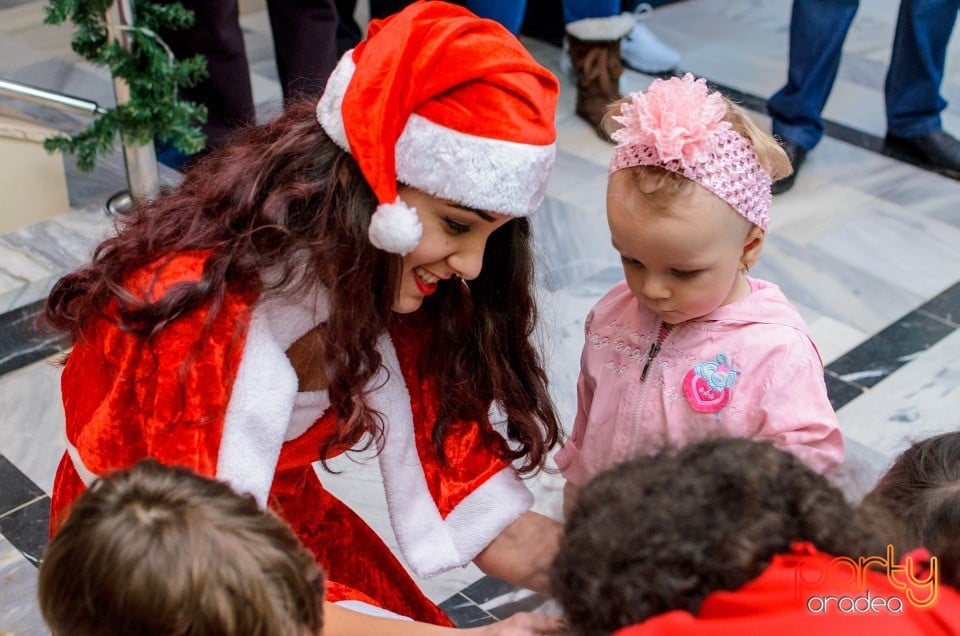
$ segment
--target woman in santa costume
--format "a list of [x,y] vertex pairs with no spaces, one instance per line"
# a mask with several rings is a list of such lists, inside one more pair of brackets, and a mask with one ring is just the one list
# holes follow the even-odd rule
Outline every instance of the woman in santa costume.
[[[219,478],[283,515],[328,571],[329,585],[328,633],[433,633],[429,626],[366,616],[344,608],[371,608],[437,625],[451,625],[446,616],[426,598],[382,541],[354,512],[324,489],[311,464],[349,450],[377,449],[390,517],[405,562],[424,578],[473,561],[488,573],[545,592],[547,567],[560,529],[557,523],[530,510],[533,497],[519,477],[539,469],[560,434],[540,353],[531,342],[536,317],[529,215],[540,205],[554,160],[556,81],[503,27],[444,2],[418,2],[391,18],[371,23],[368,38],[341,59],[319,103],[291,108],[277,120],[244,132],[232,145],[196,164],[176,190],[143,205],[96,251],[91,263],[58,281],[46,304],[46,321],[74,338],[62,377],[67,446],[52,494],[52,530],[69,514],[69,503],[97,476],[149,456]],[[527,615],[485,630],[540,628],[551,621]]]

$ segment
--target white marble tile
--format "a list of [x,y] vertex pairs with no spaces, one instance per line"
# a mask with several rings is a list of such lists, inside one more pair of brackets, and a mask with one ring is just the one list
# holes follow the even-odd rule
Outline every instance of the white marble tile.
[[752,43],[752,39],[743,39],[758,32],[779,30],[789,22],[790,0],[727,0],[720,2],[709,0],[685,0],[687,1],[657,8],[647,18],[647,25],[669,44],[678,48],[683,56],[686,48],[717,42],[739,42],[742,48],[750,48],[745,43]]
[[558,152],[554,170],[548,183],[547,194],[551,197],[577,208],[581,208],[593,214],[605,213],[607,178],[606,164],[602,165],[562,150]]
[[[558,119],[559,152],[564,153],[581,158],[596,166],[587,173],[591,175],[603,175],[605,181],[608,166],[613,153],[613,145],[601,139],[589,124],[574,114],[572,104],[569,112],[563,119]],[[563,172],[556,169],[551,180],[559,180]],[[568,182],[571,175],[567,175]]]
[[956,228],[960,227],[960,216],[957,212],[957,196],[960,191],[960,183],[935,173],[924,171],[903,163],[888,160],[871,171],[857,172],[849,170],[844,174],[838,175],[838,179],[848,179],[858,184],[859,188],[879,198],[899,206],[910,215],[932,219]]
[[[785,39],[780,33],[774,37],[765,37],[767,52],[757,55],[753,47],[745,49],[731,45],[731,40],[714,41],[706,44],[700,43],[687,49],[681,49],[682,55],[681,68],[699,77],[706,77],[722,85],[729,86],[750,94],[765,97],[771,95],[786,82],[786,48],[776,45]],[[749,74],[744,72],[744,68],[750,68]]]
[[37,570],[35,566],[24,558],[19,551],[0,535],[0,635],[33,636],[41,636],[50,634],[43,621],[36,598]]
[[565,287],[610,266],[619,264],[619,257],[612,247],[604,210],[601,202],[592,208],[570,205],[549,197],[533,219],[535,248],[538,255],[539,281],[546,289],[555,290]]
[[[545,344],[545,354],[550,385],[550,390],[562,424],[568,433],[571,431],[576,409],[576,384],[579,373],[580,354],[584,341],[584,321],[591,308],[613,285],[615,281],[607,279],[597,280],[591,278],[553,292],[542,290],[538,293],[538,304],[541,313],[540,338]],[[610,269],[604,271],[618,276],[618,281],[623,279],[622,269]]]
[[51,492],[57,465],[65,449],[63,408],[60,398],[59,380],[61,368],[53,363],[61,357],[58,355],[4,375],[0,379],[0,451],[22,472],[47,493]]
[[852,219],[865,214],[882,205],[882,200],[859,189],[843,183],[827,182],[818,187],[804,187],[806,178],[814,176],[815,167],[808,173],[805,166],[792,190],[775,198],[770,213],[770,228],[767,234],[780,236],[798,245],[808,246],[823,235],[836,231]]
[[906,288],[897,287],[872,273],[868,266],[870,262],[852,264],[815,246],[800,246],[778,235],[768,235],[759,261],[752,271],[756,276],[777,283],[792,302],[809,307],[821,315],[828,316],[857,330],[873,334],[923,302],[927,297]]
[[12,71],[56,56],[78,59],[72,52],[70,46],[71,29],[69,25],[48,25],[43,23],[43,2],[35,2],[5,9],[0,14],[0,75],[8,79]]
[[891,375],[881,383],[838,411],[842,431],[847,438],[860,442],[888,458],[892,458],[914,441],[943,432],[960,430],[960,336],[959,331],[948,336]]
[[895,209],[890,205],[866,215],[853,218],[834,231],[825,234],[813,242],[817,248],[852,266],[863,268],[893,286],[902,288],[926,298],[931,297],[957,280],[957,274],[960,270],[960,229],[920,215],[909,209]]
[[54,283],[65,273],[74,269],[86,260],[100,240],[113,231],[113,220],[98,211],[87,209],[67,211],[54,218],[23,227],[0,236],[0,311],[7,311],[45,297]]
[[258,124],[274,118],[282,113],[282,90],[279,82],[275,79],[257,73],[251,75],[252,92],[256,110]]

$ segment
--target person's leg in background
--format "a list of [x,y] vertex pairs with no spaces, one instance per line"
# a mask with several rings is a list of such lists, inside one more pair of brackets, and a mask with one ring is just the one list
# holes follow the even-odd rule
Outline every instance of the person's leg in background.
[[792,187],[796,173],[808,152],[819,142],[823,135],[822,112],[834,84],[839,67],[843,44],[859,5],[858,0],[794,0],[791,14],[789,44],[789,60],[787,84],[768,100],[767,108],[772,120],[772,132],[778,137],[791,160],[795,171],[793,175],[774,184],[773,190],[776,195]]
[[277,65],[285,102],[299,98],[319,98],[329,76],[337,62],[337,35],[338,15],[334,0],[267,0],[267,4],[273,37]]
[[887,145],[928,164],[960,173],[960,141],[943,131],[940,114],[947,104],[940,92],[946,58],[946,51],[960,8],[960,0],[902,0],[885,87],[885,100],[887,116]]
[[[621,56],[624,64],[637,71],[649,74],[660,74],[669,72],[676,68],[680,60],[680,54],[657,38],[643,22],[643,17],[652,10],[649,4],[643,3],[638,4],[631,1],[629,5],[636,23],[631,31],[621,41]],[[618,0],[563,0],[564,22],[569,23],[588,18],[599,18],[620,15],[622,3]]]
[[336,7],[338,15],[338,20],[336,34],[337,56],[339,57],[348,50],[353,48],[362,39],[363,35],[361,28],[357,23],[354,17],[356,9],[357,0],[336,0]]
[[594,18],[614,16],[620,14],[620,0],[562,0],[564,19],[566,23],[572,22],[586,18]]
[[[617,15],[600,18],[587,18],[567,23],[563,55],[568,55],[577,90],[575,108],[575,113],[592,126],[599,136],[606,141],[612,141],[601,126],[607,106],[621,97],[619,83],[623,70],[621,55],[621,42],[634,26],[634,20],[627,15]],[[565,65],[561,56],[561,66]]]
[[[239,22],[239,8],[236,0],[224,0],[220,2],[208,2],[201,0],[180,0],[184,7],[194,12],[195,20],[191,28],[161,32],[160,36],[179,59],[201,54],[207,61],[208,76],[195,86],[181,88],[180,93],[182,99],[206,105],[208,114],[206,123],[201,126],[207,139],[205,152],[218,148],[225,144],[231,132],[237,128],[254,122],[255,112],[249,70],[242,33]],[[172,147],[158,146],[158,159],[167,166],[181,168],[188,158]]]
[[504,26],[514,34],[518,34],[523,21],[526,9],[526,0],[466,0],[466,7],[478,16],[495,20]]
[[[357,23],[355,16],[357,5],[357,0],[336,0],[335,4],[338,13],[337,36],[337,55],[338,59],[348,50],[353,48],[365,37],[366,28]],[[369,18],[374,19],[381,19],[387,17],[411,4],[415,0],[369,0]],[[446,0],[450,3],[465,6],[467,0]]]

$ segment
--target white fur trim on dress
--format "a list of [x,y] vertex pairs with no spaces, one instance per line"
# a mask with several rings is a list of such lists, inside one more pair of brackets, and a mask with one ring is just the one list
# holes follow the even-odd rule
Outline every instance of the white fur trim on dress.
[[[539,207],[543,199],[556,154],[555,144],[533,145],[472,135],[442,126],[414,113],[409,118],[396,144],[395,157],[398,182],[417,188],[431,195],[477,209],[517,216],[527,216]],[[348,51],[341,59],[330,78],[317,107],[318,120],[329,136],[344,150],[350,150],[340,110],[344,94],[355,69],[352,56]]]
[[422,235],[422,226],[418,217],[416,208],[408,206],[399,196],[393,203],[379,205],[372,216],[369,227],[368,234],[371,244],[380,249],[394,254],[407,255],[415,249]]
[[236,376],[227,408],[220,445],[217,467],[217,478],[227,482],[238,492],[253,494],[261,507],[265,506],[293,408],[298,386],[297,376],[282,348],[272,336],[266,312],[262,305],[254,308]]
[[298,299],[279,296],[266,299],[254,307],[239,366],[226,412],[217,465],[217,477],[229,483],[239,492],[252,494],[263,507],[266,503],[283,441],[297,437],[310,427],[294,417],[295,404],[308,408],[319,417],[329,404],[329,398],[319,391],[314,394],[299,394],[297,376],[285,352],[290,345],[329,316],[328,292],[321,286],[315,286]]
[[87,468],[80,455],[79,449],[74,445],[64,436],[67,454],[71,460],[75,471],[85,486],[89,487],[98,477],[98,476]]
[[509,525],[532,507],[533,496],[511,467],[507,467],[493,476],[460,502],[446,518],[442,518],[428,487],[416,442],[410,399],[393,345],[388,336],[384,334],[378,344],[383,366],[370,385],[382,387],[369,396],[370,406],[384,415],[386,430],[379,458],[391,523],[406,562],[420,577],[429,577],[458,566],[467,564]]

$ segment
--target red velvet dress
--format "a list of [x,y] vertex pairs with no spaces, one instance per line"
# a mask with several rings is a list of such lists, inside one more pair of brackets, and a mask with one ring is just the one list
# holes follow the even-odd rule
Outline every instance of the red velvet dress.
[[[851,566],[836,563],[834,557],[818,552],[808,544],[797,544],[792,554],[777,555],[761,575],[738,590],[713,593],[707,597],[696,615],[677,610],[656,616],[640,624],[617,631],[613,636],[657,636],[661,635],[722,636],[744,636],[750,634],[767,634],[779,636],[809,636],[817,634],[851,634],[869,636],[943,636],[960,634],[960,592],[938,582],[935,597],[928,573],[915,574],[923,584],[910,583],[901,571],[891,578],[885,571],[865,570],[855,576],[856,570]],[[917,603],[910,603],[911,594]]]
[[[105,318],[95,321],[71,351],[61,379],[66,421],[67,451],[59,466],[52,496],[52,530],[56,530],[71,502],[96,476],[150,457],[223,479],[240,492],[248,492],[283,516],[329,572],[328,601],[359,600],[416,620],[449,625],[449,620],[420,590],[389,548],[355,512],[324,489],[313,467],[320,445],[336,424],[325,393],[297,393],[297,378],[284,353],[285,349],[329,314],[325,290],[317,289],[296,300],[258,302],[251,294],[228,293],[218,314],[208,326],[208,311],[199,309],[170,323],[151,341],[123,332]],[[415,361],[421,345],[412,329],[383,336],[378,344],[386,369],[371,381],[370,406],[383,414],[386,424],[385,443],[379,457],[391,522],[406,563],[420,576],[429,576],[467,563],[507,526],[532,506],[532,496],[500,453],[504,442],[488,422],[457,422],[446,446],[447,463],[439,461],[430,438],[439,397],[432,379],[418,376]],[[170,284],[199,278],[205,255],[190,252],[131,276],[129,289],[145,297],[159,297]]]

